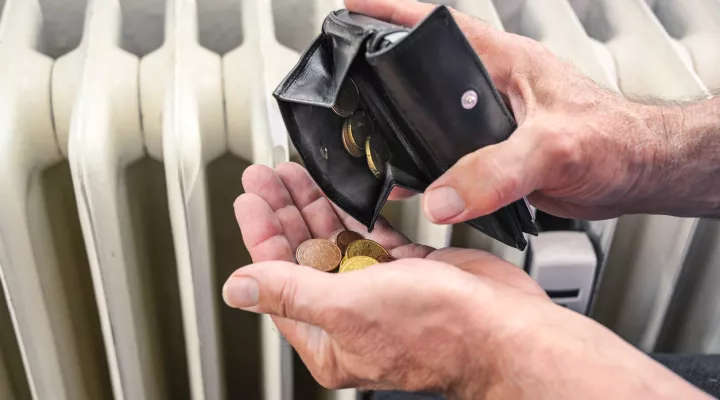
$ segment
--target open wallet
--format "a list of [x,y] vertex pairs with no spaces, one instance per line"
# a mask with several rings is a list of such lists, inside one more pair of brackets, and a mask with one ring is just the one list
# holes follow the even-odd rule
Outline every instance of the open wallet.
[[[506,140],[517,127],[514,117],[506,106],[483,65],[446,7],[440,6],[413,29],[398,26],[343,9],[330,13],[324,21],[322,32],[312,43],[274,93],[291,140],[309,173],[330,200],[368,228],[370,232],[393,188],[400,187],[421,193],[463,156],[480,148]],[[537,235],[534,217],[526,200],[522,199],[491,214],[467,222],[470,226],[507,245],[523,250],[527,244],[523,233]],[[466,176],[471,180],[482,180],[483,176]]]

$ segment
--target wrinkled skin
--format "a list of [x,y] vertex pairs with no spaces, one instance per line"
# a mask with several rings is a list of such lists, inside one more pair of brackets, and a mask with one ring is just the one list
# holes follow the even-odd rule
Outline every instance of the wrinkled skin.
[[275,170],[259,165],[249,167],[242,177],[246,192],[235,203],[236,216],[247,248],[256,264],[238,269],[226,283],[223,293],[227,304],[247,311],[270,314],[282,334],[295,349],[318,382],[328,388],[348,387],[434,391],[458,398],[500,398],[529,396],[535,398],[607,398],[614,393],[620,396],[698,396],[696,390],[593,321],[555,305],[523,271],[487,253],[476,250],[450,248],[439,250],[413,244],[382,219],[368,238],[379,242],[400,260],[344,274],[330,274],[290,263],[298,245],[309,238],[327,238],[344,229],[366,232],[361,225],[327,200],[307,172],[295,163],[280,164]]
[[[481,149],[466,156],[427,189],[422,203],[428,218],[435,223],[448,224],[463,222],[495,211],[526,195],[535,207],[557,216],[592,220],[617,217],[623,214],[642,212],[670,212],[657,199],[671,194],[682,181],[663,182],[673,164],[666,129],[673,110],[633,102],[600,87],[569,63],[556,57],[543,45],[529,38],[495,30],[476,18],[454,11],[455,19],[486,67],[499,91],[504,95],[520,126],[507,141]],[[411,1],[367,0],[346,0],[347,9],[402,25],[414,26],[432,10],[433,5]],[[414,195],[404,190],[397,190],[392,198],[397,199]],[[481,179],[467,179],[470,175]]]
[[[238,269],[228,280],[222,292],[228,305],[247,311],[271,315],[280,332],[291,343],[318,382],[329,388],[349,387],[433,391],[462,399],[497,398],[601,399],[612,398],[703,398],[703,394],[592,320],[553,304],[538,285],[519,269],[483,251],[452,248],[437,250],[411,243],[382,218],[368,238],[378,241],[400,260],[345,274],[328,274],[291,263],[297,246],[309,238],[328,238],[345,228],[367,235],[366,229],[327,200],[305,170],[297,164],[287,163],[276,167],[252,166],[243,175],[244,194],[235,203],[236,216],[245,242],[255,264]],[[519,128],[508,141],[467,155],[428,189],[423,200],[425,212],[436,223],[456,223],[489,213],[528,194],[536,206],[556,215],[587,219],[608,217],[636,211],[668,211],[663,207],[683,196],[665,202],[647,200],[678,186],[666,166],[683,159],[679,154],[669,155],[667,111],[631,102],[602,89],[533,40],[493,30],[477,20],[454,11],[455,17],[518,118]],[[413,26],[430,12],[433,6],[408,0],[345,0],[348,9],[403,25]],[[690,199],[699,198],[709,212],[719,214],[717,197],[701,197],[689,190],[675,190]],[[695,159],[705,159],[696,152],[713,148],[695,140]],[[397,190],[395,199],[411,194]]]

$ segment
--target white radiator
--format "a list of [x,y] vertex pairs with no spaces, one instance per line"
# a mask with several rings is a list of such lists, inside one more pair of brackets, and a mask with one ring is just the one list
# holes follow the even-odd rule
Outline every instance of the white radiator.
[[[241,192],[242,169],[253,163],[272,165],[295,158],[271,92],[297,60],[329,11],[343,6],[339,0],[158,0],[5,0],[0,21],[0,274],[0,399],[321,399],[355,399],[355,390],[325,391],[314,382],[290,347],[282,341],[269,319],[227,309],[220,299],[221,284],[234,269],[250,262],[233,217],[232,202]],[[537,39],[608,89],[632,95],[688,97],[720,86],[720,0],[458,0],[442,2],[484,19],[495,27]],[[590,314],[645,351],[720,352],[720,227],[716,221],[633,215],[616,221],[578,222],[577,227],[591,238],[600,267]],[[437,247],[453,245],[483,248],[523,267],[527,254],[503,246],[462,225],[447,227],[430,224],[421,214],[418,198],[388,205],[383,213],[413,239]],[[208,37],[227,42],[227,36],[242,38],[234,50],[222,51]],[[82,40],[71,52],[65,50],[82,26]],[[133,18],[137,25],[123,25],[123,16]]]

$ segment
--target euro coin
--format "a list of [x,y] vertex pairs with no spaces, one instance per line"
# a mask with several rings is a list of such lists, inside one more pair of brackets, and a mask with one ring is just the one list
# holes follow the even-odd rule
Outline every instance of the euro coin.
[[354,257],[361,256],[365,256],[370,257],[377,260],[378,257],[382,255],[387,255],[389,254],[386,249],[376,242],[370,240],[364,239],[355,241],[349,244],[345,253],[348,259],[348,261]]
[[358,158],[362,158],[365,154],[365,148],[360,148],[353,144],[351,137],[350,127],[351,123],[350,118],[344,122],[342,130],[342,142],[343,146],[348,153],[352,156]]
[[351,231],[343,231],[338,234],[336,238],[335,243],[340,249],[344,255],[348,246],[353,242],[357,240],[362,240],[365,238],[358,233]]
[[376,178],[381,179],[385,172],[386,165],[390,157],[390,152],[386,142],[381,137],[376,135],[368,138],[365,145],[365,152],[366,154],[368,167]]
[[360,99],[358,88],[352,79],[347,78],[341,87],[332,110],[338,115],[346,118],[352,115],[357,110]]
[[341,266],[339,272],[344,273],[352,271],[362,270],[368,267],[373,265],[378,264],[378,261],[370,257],[364,256],[356,256],[348,259],[346,263]]
[[374,125],[371,115],[363,111],[358,111],[348,119],[348,139],[351,145],[360,150],[364,155],[365,151],[365,144],[367,140],[374,132]]
[[392,262],[397,260],[396,258],[390,255],[382,255],[377,257],[377,261],[380,263],[387,263]]
[[335,244],[325,239],[311,239],[301,244],[296,251],[296,259],[298,264],[308,266],[324,272],[328,272],[338,267],[342,257],[340,250]]

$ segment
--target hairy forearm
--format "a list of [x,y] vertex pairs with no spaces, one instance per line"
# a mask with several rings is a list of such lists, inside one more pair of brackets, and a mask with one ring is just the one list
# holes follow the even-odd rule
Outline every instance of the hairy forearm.
[[650,183],[655,188],[651,191],[653,198],[647,199],[651,209],[647,212],[696,217],[720,217],[720,95],[712,99],[684,104],[648,106],[649,124],[660,137],[657,155],[653,163]]
[[[657,399],[710,399],[708,395],[696,388],[595,322],[566,310],[559,313],[548,314],[543,323],[532,330],[524,329],[516,335],[504,338],[509,341],[503,348],[512,349],[497,363],[498,373],[504,379],[496,379],[490,390],[485,391],[487,400],[511,398],[564,399],[609,399],[632,398]],[[481,398],[470,391],[465,398]],[[564,335],[567,331],[574,332],[571,336]]]

